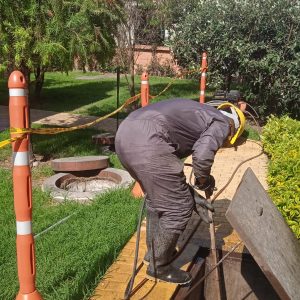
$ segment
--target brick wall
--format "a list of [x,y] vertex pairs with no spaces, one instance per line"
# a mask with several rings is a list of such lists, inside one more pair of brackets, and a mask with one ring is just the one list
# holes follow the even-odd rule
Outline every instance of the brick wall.
[[180,72],[179,71],[179,67],[177,64],[169,47],[161,46],[154,48],[150,45],[136,45],[135,48],[135,60],[136,70],[143,68],[145,71],[149,65],[150,65],[152,60],[155,58],[160,65],[165,66],[169,66],[176,73]]
[[[145,71],[150,66],[152,62],[155,58],[157,63],[161,66],[165,67],[169,67],[176,74],[180,73],[180,69],[169,47],[159,46],[155,48],[150,45],[135,45],[135,70],[138,74],[141,71]],[[86,71],[93,70],[98,70],[99,67],[96,61],[89,66],[87,64],[84,68]],[[76,57],[74,60],[74,70],[82,70],[83,68],[80,64],[78,59]]]

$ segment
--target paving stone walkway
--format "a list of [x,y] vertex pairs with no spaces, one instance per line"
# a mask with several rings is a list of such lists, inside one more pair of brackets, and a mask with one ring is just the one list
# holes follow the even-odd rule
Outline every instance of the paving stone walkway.
[[[217,249],[229,250],[239,241],[239,237],[227,221],[224,215],[246,168],[251,167],[254,172],[265,189],[267,189],[266,178],[268,158],[264,155],[261,156],[246,163],[241,167],[232,181],[225,191],[217,198],[214,204],[216,211],[214,215],[214,219],[216,228]],[[126,245],[113,265],[108,270],[96,289],[90,300],[97,300],[101,299],[112,300],[123,299],[125,289],[132,273],[136,235],[136,233]],[[224,186],[230,177],[237,165],[244,160],[261,152],[261,148],[258,143],[247,141],[235,148],[223,148],[218,151],[212,170],[212,173],[216,180],[216,185],[219,189]],[[174,263],[183,269],[187,269],[200,246],[205,247],[210,247],[210,238],[208,225],[201,223],[193,237],[189,242],[182,254]],[[152,281],[147,281],[130,299],[141,299],[166,300],[171,298],[176,289],[175,285],[164,283],[156,283]],[[199,220],[197,215],[194,213],[185,231],[179,239],[178,244],[179,249],[183,245],[195,225]],[[141,230],[141,238],[138,263],[141,263],[146,250],[145,235],[146,228],[144,220]],[[145,277],[146,268],[143,266],[136,276],[135,285],[136,287]],[[240,253],[245,251],[243,243],[235,251]],[[192,168],[186,167],[185,172],[188,179]],[[191,162],[190,156],[185,162]]]
[[[32,122],[38,124],[49,125],[54,126],[69,127],[76,126],[88,123],[93,121],[98,118],[94,116],[85,116],[76,114],[68,113],[60,113],[51,111],[47,111],[34,109],[30,109],[30,117]],[[112,133],[115,133],[117,128],[117,120],[113,118],[109,118],[100,122],[92,127],[104,131]],[[3,130],[9,128],[9,115],[7,106],[0,106],[0,130]]]

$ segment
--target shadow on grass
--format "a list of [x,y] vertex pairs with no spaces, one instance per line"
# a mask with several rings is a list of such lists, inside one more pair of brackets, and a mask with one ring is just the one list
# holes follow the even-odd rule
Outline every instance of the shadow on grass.
[[[116,93],[116,86],[115,82],[111,81],[91,82],[80,82],[76,83],[72,82],[72,85],[65,86],[52,88],[48,88],[48,81],[42,93],[42,100],[40,104],[35,105],[35,108],[57,111],[69,111],[77,109],[83,106],[91,104],[97,101],[101,101],[107,98],[112,96],[113,93]],[[51,79],[50,84],[51,86]]]
[[[93,129],[85,129],[53,135],[32,135],[32,142],[33,150],[34,154],[38,154],[43,156],[45,161],[51,159],[55,158],[72,156],[95,155],[99,155],[99,151],[96,147],[92,142],[92,135],[101,133],[100,131]],[[42,126],[48,128],[50,127]]]
[[[127,241],[123,241],[125,242],[117,248],[111,246],[108,251],[104,253],[97,259],[93,263],[86,271],[84,275],[79,282],[78,287],[71,292],[71,299],[78,300],[87,299],[91,298],[89,296],[93,293],[93,289],[95,289],[101,279],[104,275],[106,271],[114,261],[116,258],[116,253],[120,252]],[[71,268],[67,271],[65,270],[63,278],[58,278],[57,282],[53,281],[52,286],[60,286],[61,282],[67,280],[76,276],[77,270]],[[52,294],[52,287],[45,291],[48,294]]]
[[[198,99],[197,95],[199,90],[199,86],[197,81],[189,81],[183,80],[185,81],[177,81],[172,84],[168,90],[159,97],[158,96],[157,100],[165,99],[182,97],[183,98],[187,98],[195,100]],[[150,85],[150,94],[155,96],[156,95],[162,91],[168,85],[165,83],[157,83]],[[154,99],[154,102],[156,102],[156,99]]]
[[[199,100],[198,95],[197,97],[198,91],[198,85],[197,81],[178,81],[171,85],[171,86],[168,90],[158,97],[150,100],[150,103],[155,103],[159,101],[174,98],[185,98],[197,101]],[[101,103],[101,106],[97,105],[97,104],[87,108],[85,112],[89,115],[94,115],[99,116],[104,115],[109,113],[117,108],[117,104],[111,101],[106,103]],[[150,95],[155,96],[165,89],[168,83],[154,83],[150,85]],[[130,107],[119,113],[119,119],[125,119],[132,110],[132,105]],[[140,99],[136,102],[138,107],[140,107]],[[120,104],[124,103],[124,97],[121,98]],[[116,118],[116,115],[114,115],[113,118]]]
[[247,139],[259,141],[260,140],[260,136],[258,131],[254,128],[250,127],[252,126],[247,125],[241,137],[242,139],[243,137],[246,141]]
[[[89,128],[70,132],[62,133],[54,135],[32,135],[32,141],[33,153],[36,155],[42,155],[42,161],[46,161],[57,158],[77,156],[94,155],[102,155],[109,156],[110,166],[116,168],[123,169],[118,157],[114,152],[103,149],[92,143],[92,137],[93,135],[101,133],[101,131],[95,129]],[[49,128],[49,126],[41,126],[44,128]],[[6,155],[3,159],[8,157]],[[2,158],[0,154],[0,160]]]
[[[69,76],[58,74],[49,74],[50,78],[46,78],[42,94],[40,103],[35,103],[30,96],[30,106],[34,108],[53,111],[62,112],[77,110],[77,112],[97,116],[101,116],[111,112],[116,109],[117,105],[116,96],[117,91],[116,86],[116,81],[112,78],[108,78],[90,81],[78,80],[73,75]],[[194,100],[198,100],[199,88],[199,84],[197,80],[177,80],[171,84],[169,89],[160,96],[150,101],[157,102],[166,99],[182,97]],[[172,81],[172,78],[166,78],[152,77],[150,80],[150,94],[155,96],[165,89],[168,83]],[[126,80],[124,78],[120,83],[120,105],[129,97]],[[0,80],[0,87],[3,87],[0,92],[0,96],[3,96],[0,103],[7,105],[8,101],[6,84],[6,80]],[[119,114],[119,118],[125,118],[132,109],[127,109]],[[139,78],[136,78],[136,93],[139,93]]]

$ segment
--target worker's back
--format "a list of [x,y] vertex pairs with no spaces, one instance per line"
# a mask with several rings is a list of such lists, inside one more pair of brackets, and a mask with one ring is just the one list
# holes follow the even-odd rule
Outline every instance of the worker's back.
[[165,142],[172,147],[170,151],[176,150],[176,156],[183,157],[191,154],[194,143],[198,140],[203,132],[214,122],[219,122],[224,124],[224,132],[228,132],[228,121],[216,108],[187,99],[171,99],[149,105],[132,112],[127,118],[122,126],[129,126],[133,121],[140,122],[138,130],[140,134],[131,132],[130,138],[132,143],[138,145],[144,144],[148,147],[157,147]]

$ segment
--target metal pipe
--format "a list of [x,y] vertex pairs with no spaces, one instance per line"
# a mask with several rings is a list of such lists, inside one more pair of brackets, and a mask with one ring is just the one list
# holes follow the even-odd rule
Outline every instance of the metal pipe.
[[[218,258],[216,244],[215,228],[214,223],[212,211],[208,210],[208,214],[209,218],[213,221],[209,224],[209,228],[211,243],[211,252],[213,264],[215,266],[219,265],[218,264]],[[214,277],[214,280],[217,292],[216,291],[217,296],[216,300],[221,300],[221,295],[220,280],[220,276],[219,269],[220,268],[216,267],[213,273]],[[211,204],[212,202],[210,198],[210,196],[206,195],[207,201]]]
[[[117,70],[117,108],[119,108],[119,98],[120,82],[120,68],[118,65]],[[118,111],[116,118],[117,116],[117,129],[118,131],[119,123],[119,113]]]

